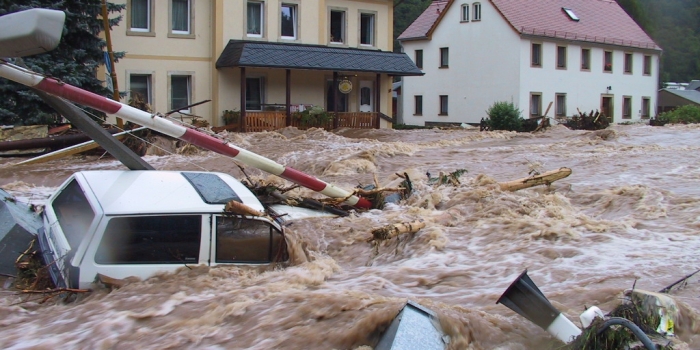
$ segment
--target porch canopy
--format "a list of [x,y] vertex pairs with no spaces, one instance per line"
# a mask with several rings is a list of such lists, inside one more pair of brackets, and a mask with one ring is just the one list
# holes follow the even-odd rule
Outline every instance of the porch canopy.
[[216,68],[231,67],[258,67],[288,69],[302,69],[349,72],[368,72],[398,76],[419,76],[424,74],[411,60],[405,53],[399,53],[352,48],[337,48],[325,46],[252,41],[230,40],[217,61]]
[[[375,127],[379,129],[379,117],[393,122],[392,118],[380,112],[380,78],[382,73],[392,76],[419,76],[424,74],[406,54],[374,50],[285,43],[236,40],[230,40],[217,60],[215,68],[238,67],[241,71],[241,130],[246,132],[246,106],[245,102],[246,80],[246,68],[269,68],[286,70],[286,125],[290,126],[292,122],[290,105],[291,77],[290,70],[320,70],[333,72],[333,86],[338,86],[338,73],[355,72],[376,73],[375,83],[374,112],[372,112]],[[332,110],[335,114],[334,127],[338,127],[338,97],[339,91],[336,87],[333,102]]]

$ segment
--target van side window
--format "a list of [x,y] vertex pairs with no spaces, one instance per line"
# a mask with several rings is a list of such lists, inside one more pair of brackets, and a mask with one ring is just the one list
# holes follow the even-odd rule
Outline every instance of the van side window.
[[215,262],[220,263],[264,263],[288,260],[285,240],[281,232],[265,221],[247,219],[235,216],[218,216],[216,220],[216,253]]
[[113,218],[109,221],[95,256],[95,262],[99,264],[173,264],[198,263],[201,238],[201,215],[190,215],[176,216],[161,216],[121,217]]
[[77,249],[80,243],[87,233],[88,228],[95,217],[95,213],[92,209],[84,193],[74,178],[61,192],[52,203],[52,207],[57,217],[57,219],[63,233],[67,239],[71,249]]

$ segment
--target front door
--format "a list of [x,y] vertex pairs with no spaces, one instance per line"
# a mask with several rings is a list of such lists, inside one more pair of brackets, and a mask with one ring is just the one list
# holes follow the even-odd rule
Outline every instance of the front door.
[[601,107],[600,109],[601,113],[608,117],[609,121],[613,122],[614,117],[613,113],[614,109],[613,100],[614,95],[602,95],[601,103]]
[[[335,93],[338,89],[338,85],[334,86],[333,80],[327,81],[326,97],[326,106],[327,104],[326,110],[330,112],[334,111],[335,105]],[[338,95],[339,99],[337,107],[338,112],[348,112],[348,95],[342,93],[338,91]]]
[[360,112],[374,112],[373,90],[373,86],[375,84],[371,81],[360,81],[359,100],[359,104],[358,102]]

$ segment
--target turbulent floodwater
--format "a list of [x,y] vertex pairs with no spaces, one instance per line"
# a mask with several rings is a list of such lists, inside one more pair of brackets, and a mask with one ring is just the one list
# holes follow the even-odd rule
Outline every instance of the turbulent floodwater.
[[[288,227],[309,259],[282,270],[259,271],[236,267],[182,269],[178,273],[158,276],[111,292],[99,290],[71,304],[39,304],[9,290],[0,293],[0,348],[70,348],[351,349],[375,345],[379,335],[409,298],[435,311],[453,349],[550,349],[562,346],[544,331],[495,301],[524,268],[554,305],[578,325],[578,314],[593,304],[608,312],[620,303],[623,290],[633,288],[656,291],[700,268],[700,126],[651,127],[631,124],[596,132],[568,130],[559,125],[537,135],[467,130],[340,130],[334,133],[317,130],[284,129],[279,132],[228,135],[235,144],[345,188],[372,183],[375,174],[382,185],[396,183],[396,173],[408,173],[414,181],[414,196],[399,204],[346,217],[300,220]],[[124,168],[112,159],[89,156],[59,160],[40,165],[9,167],[19,159],[0,159],[0,186],[24,201],[39,203],[75,170]],[[700,278],[691,278],[685,287],[671,294],[683,310],[675,330],[687,349],[700,349]],[[146,156],[146,160],[160,170],[206,170],[227,172],[241,179],[243,175],[230,159],[208,152],[192,155]],[[427,225],[415,235],[381,245],[376,256],[365,239],[374,227],[425,218]],[[533,169],[541,172],[568,166],[574,173],[551,186],[504,193],[496,183],[524,177]],[[434,175],[467,168],[459,186],[434,187],[427,182],[426,171]],[[271,182],[273,178],[248,168],[249,173]]]

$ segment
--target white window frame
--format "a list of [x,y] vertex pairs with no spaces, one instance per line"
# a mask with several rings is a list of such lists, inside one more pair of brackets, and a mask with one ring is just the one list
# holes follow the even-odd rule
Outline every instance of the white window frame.
[[[368,12],[364,11],[359,13],[359,29],[360,31],[358,37],[359,42],[360,46],[371,47],[375,47],[376,37],[376,21],[377,17],[376,13]],[[369,16],[370,20],[370,43],[362,43],[363,37],[363,16]]]
[[[264,27],[265,29],[265,3],[262,1],[246,1],[245,6],[245,32],[247,37],[260,38],[264,37],[265,32]],[[250,33],[248,29],[249,25],[248,24],[248,16],[249,6],[252,4],[258,5],[260,8],[260,19],[259,17],[260,24],[259,33]]]
[[473,6],[472,17],[472,21],[481,21],[482,17],[481,8],[482,10],[481,3],[477,2],[476,2],[471,6]]
[[[298,40],[299,24],[299,5],[294,3],[285,3],[287,2],[281,4],[280,9],[280,37],[285,40]],[[282,10],[285,8],[289,8],[291,13],[293,25],[293,36],[287,36],[283,35],[282,30],[283,25],[282,24]]]
[[[333,44],[342,45],[347,45],[347,13],[348,13],[347,9],[339,8],[330,8],[328,13],[329,19],[328,23],[329,37],[329,43]],[[332,30],[333,22],[332,18],[334,12],[342,13],[341,33],[341,37],[339,41],[332,36]]]
[[648,76],[652,75],[653,64],[651,55],[644,55],[643,62],[643,75]]
[[[174,7],[173,0],[169,0],[169,29],[169,37],[175,37],[192,36],[194,32],[193,29],[194,22],[193,9],[193,0],[186,0],[187,10],[186,18],[187,18],[187,30],[175,30],[173,20],[174,22]],[[177,0],[182,1],[184,0]]]
[[470,4],[466,3],[461,5],[461,10],[460,15],[461,17],[460,22],[464,23],[469,21]]
[[[172,71],[168,73],[168,94],[169,98],[168,100],[169,110],[174,110],[175,108],[173,102],[173,77],[187,77],[187,101],[186,106],[192,103],[194,96],[194,72],[186,71]],[[189,108],[185,109],[178,110],[178,112],[191,114],[193,109]]]
[[154,0],[141,0],[145,1],[147,14],[146,15],[146,28],[132,27],[131,25],[133,17],[132,11],[134,8],[134,0],[128,0],[127,3],[126,19],[128,24],[127,31],[127,35],[146,36],[156,36],[153,30],[154,14]]

